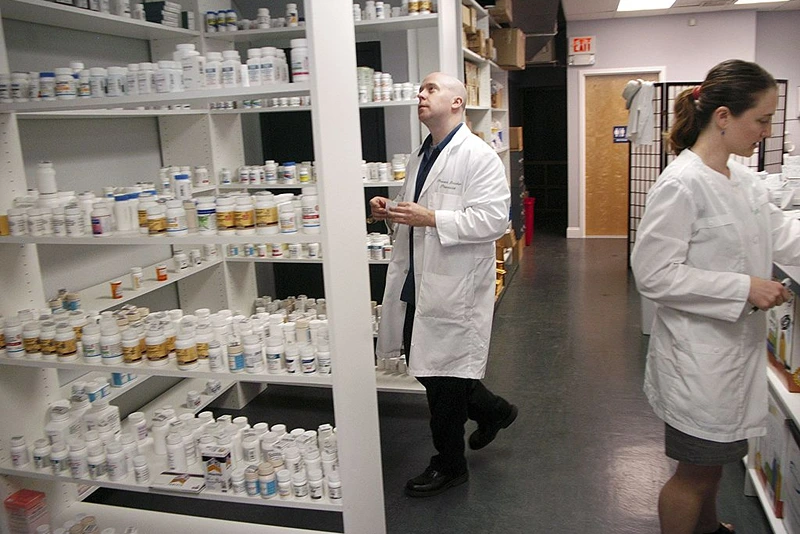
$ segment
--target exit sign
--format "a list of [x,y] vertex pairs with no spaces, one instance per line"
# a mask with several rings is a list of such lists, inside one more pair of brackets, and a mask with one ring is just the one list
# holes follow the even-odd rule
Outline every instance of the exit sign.
[[596,36],[583,36],[581,37],[575,37],[571,38],[571,48],[570,53],[571,55],[590,54],[595,54],[595,48]]

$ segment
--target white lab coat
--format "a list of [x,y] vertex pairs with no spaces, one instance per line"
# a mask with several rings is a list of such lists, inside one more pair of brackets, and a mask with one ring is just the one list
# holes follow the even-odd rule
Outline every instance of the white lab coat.
[[627,132],[628,140],[637,145],[651,145],[654,141],[654,119],[653,98],[655,93],[654,84],[651,82],[642,81],[641,86],[633,98],[629,108],[629,118]]
[[[510,195],[503,165],[496,152],[463,124],[438,157],[427,178],[418,201],[419,205],[435,210],[436,227],[414,227],[414,263],[416,303],[409,373],[413,376],[448,376],[464,378],[482,378],[485,373],[493,314],[495,287],[495,240],[504,234],[508,224]],[[377,348],[378,355],[383,357],[400,356],[406,304],[399,299],[409,264],[409,226],[397,225],[393,258],[388,268]],[[417,148],[412,154],[407,167],[406,182],[397,197],[398,201],[413,201],[417,172],[422,159]]]
[[767,402],[765,313],[748,314],[752,306],[747,301],[750,285],[749,275],[770,279],[773,261],[794,265],[800,264],[800,222],[787,217],[768,201],[768,193],[752,171],[733,160],[729,161],[730,179],[706,166],[698,155],[686,149],[665,170],[649,194],[632,256],[632,267],[640,293],[657,304],[649,345],[644,390],[656,414],[670,425],[687,434],[717,442],[729,442],[765,434]]

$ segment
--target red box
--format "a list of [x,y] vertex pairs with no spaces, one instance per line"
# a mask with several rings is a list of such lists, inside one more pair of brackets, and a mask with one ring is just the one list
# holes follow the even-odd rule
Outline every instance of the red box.
[[5,499],[4,504],[8,519],[9,532],[13,534],[35,534],[37,527],[50,524],[50,520],[44,493],[32,490],[22,489]]

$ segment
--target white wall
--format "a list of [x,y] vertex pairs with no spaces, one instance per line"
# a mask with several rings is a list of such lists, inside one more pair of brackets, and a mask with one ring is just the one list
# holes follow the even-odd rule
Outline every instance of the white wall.
[[[759,13],[757,22],[756,45],[756,61],[770,72],[775,78],[788,80],[787,97],[787,129],[791,134],[791,138],[795,145],[800,145],[800,124],[798,120],[800,83],[800,40],[787,36],[796,36],[800,23],[800,11],[790,11],[778,13],[767,12]],[[800,150],[796,149],[793,154],[799,154]]]
[[[568,166],[569,170],[568,193],[568,235],[580,235],[580,189],[579,160],[583,139],[579,130],[579,80],[581,71],[664,66],[667,81],[689,81],[702,80],[709,69],[722,60],[736,58],[752,61],[756,59],[756,35],[757,19],[755,11],[739,11],[727,13],[707,13],[691,15],[697,21],[695,26],[688,26],[689,15],[631,18],[568,22],[568,37],[587,35],[596,36],[597,48],[596,63],[593,67],[576,68],[570,67],[567,74],[568,106]],[[796,24],[788,35],[794,35]],[[618,104],[623,105],[621,96]]]

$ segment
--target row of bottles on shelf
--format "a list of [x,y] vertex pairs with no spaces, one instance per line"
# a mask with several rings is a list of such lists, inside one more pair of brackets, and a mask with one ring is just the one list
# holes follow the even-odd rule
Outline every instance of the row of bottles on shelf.
[[389,2],[385,2],[378,0],[366,0],[363,7],[358,3],[354,3],[352,7],[353,11],[353,18],[355,22],[366,20],[380,20],[405,16],[414,16],[430,14],[436,12],[436,4],[435,0],[400,0],[400,6],[392,6]]
[[[44,236],[77,237],[89,234],[99,237],[138,233],[156,237],[168,236],[179,237],[194,233],[202,235],[229,235],[318,234],[321,228],[316,187],[303,187],[299,196],[289,193],[276,195],[264,190],[252,196],[243,192],[232,192],[213,197],[192,198],[192,181],[190,167],[161,169],[162,192],[157,194],[153,183],[141,182],[134,186],[123,188],[106,187],[100,199],[91,190],[77,195],[72,191],[58,191],[52,164],[44,161],[37,169],[37,190],[29,190],[25,196],[16,198],[7,213],[8,233],[14,236]],[[200,183],[208,183],[208,170],[198,166],[194,172]],[[288,176],[288,167],[294,172],[294,163],[284,165],[284,176]],[[311,168],[301,165],[306,171],[306,179],[311,176]],[[267,162],[266,168],[275,168],[275,162]]]
[[[292,243],[272,242],[270,243],[252,243],[240,244],[234,243],[226,245],[225,252],[227,258],[254,258],[291,259],[322,259],[322,251],[319,243]],[[367,259],[375,261],[386,261],[391,260],[394,250],[394,246],[390,235],[375,232],[367,235],[366,240],[366,247]]]
[[0,103],[65,100],[80,98],[101,98],[183,92],[189,90],[250,87],[290,82],[290,69],[292,82],[304,82],[309,80],[308,51],[305,39],[294,39],[292,43],[292,57],[291,70],[284,50],[274,47],[253,48],[248,50],[248,59],[243,64],[238,51],[209,52],[203,57],[192,43],[177,44],[172,60],[135,63],[119,66],[85,68],[84,62],[72,61],[69,67],[56,68],[51,71],[0,73]]
[[[209,490],[269,499],[274,497],[319,500],[326,494],[334,502],[342,497],[338,473],[338,454],[335,429],[329,424],[320,425],[317,431],[298,428],[288,431],[286,425],[261,422],[251,426],[247,418],[223,415],[216,419],[209,410],[195,416],[189,405],[183,406],[181,414],[171,405],[163,406],[154,411],[148,425],[146,413],[131,412],[123,428],[118,408],[101,399],[88,406],[85,393],[77,392],[68,400],[54,402],[49,408],[42,438],[36,439],[30,448],[25,436],[13,436],[10,441],[11,463],[13,468],[37,470],[78,479],[134,483],[145,486],[169,485],[173,475],[194,473]],[[158,473],[151,473],[151,469],[165,468],[166,481]]]
[[189,371],[201,368],[220,373],[282,374],[299,375],[330,375],[332,366],[324,299],[313,300],[303,296],[280,301],[271,301],[250,317],[224,309],[212,315],[208,309],[198,309],[192,316],[179,309],[152,313],[148,308],[126,305],[115,311],[96,312],[70,311],[66,318],[51,314],[49,308],[39,313],[34,310],[24,310],[6,319],[0,318],[3,334],[0,338],[0,353],[9,358],[73,362],[80,359],[87,364],[127,365],[133,368],[146,362],[150,366],[166,366]]
[[[82,513],[73,515],[58,526],[50,516],[45,493],[28,489],[20,489],[5,499],[4,506],[8,520],[9,534],[117,534],[118,530],[112,527],[103,528],[95,516]],[[139,529],[134,526],[127,526],[120,534],[139,534]]]
[[258,8],[257,17],[254,21],[239,17],[235,9],[205,12],[205,29],[207,33],[230,32],[241,30],[262,29],[304,26],[304,21],[299,15],[298,5],[294,3],[287,3],[285,7],[285,16],[271,18],[269,8],[263,7]]
[[416,100],[419,93],[420,87],[419,83],[406,82],[402,83],[394,83],[391,74],[375,70],[369,67],[357,67],[357,78],[359,103],[401,101],[407,101]]

